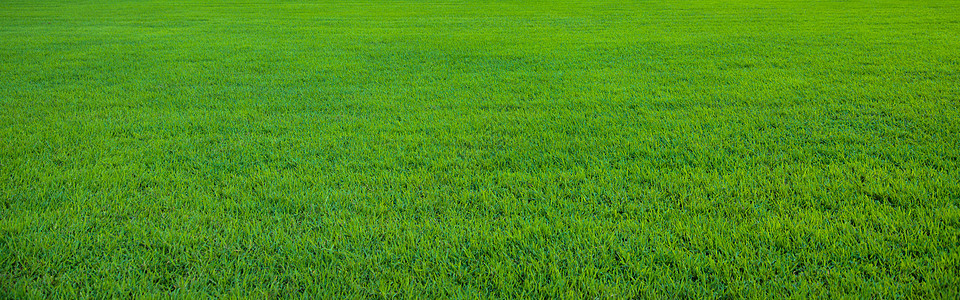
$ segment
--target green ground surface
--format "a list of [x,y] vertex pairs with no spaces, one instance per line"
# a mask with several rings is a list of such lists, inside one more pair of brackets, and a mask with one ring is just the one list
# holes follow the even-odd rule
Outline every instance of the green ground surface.
[[960,279],[960,1],[295,1],[3,1],[0,11],[0,298],[187,296],[494,297],[500,298],[807,297],[958,298]]

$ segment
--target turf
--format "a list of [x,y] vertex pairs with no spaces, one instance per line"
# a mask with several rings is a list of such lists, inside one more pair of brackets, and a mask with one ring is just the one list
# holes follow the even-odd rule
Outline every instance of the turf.
[[957,299],[960,285],[960,1],[257,1],[3,1],[0,11],[0,298],[226,297],[423,298],[934,298]]

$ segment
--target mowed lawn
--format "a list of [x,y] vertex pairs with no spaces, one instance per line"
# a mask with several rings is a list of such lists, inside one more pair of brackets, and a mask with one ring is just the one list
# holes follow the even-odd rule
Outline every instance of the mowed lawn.
[[131,296],[369,298],[861,298],[956,299],[960,290],[960,1],[433,1],[4,1],[0,1],[0,298],[127,298]]

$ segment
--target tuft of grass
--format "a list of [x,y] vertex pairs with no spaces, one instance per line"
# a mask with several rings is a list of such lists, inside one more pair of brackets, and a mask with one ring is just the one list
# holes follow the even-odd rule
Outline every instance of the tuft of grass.
[[393,298],[958,298],[960,282],[960,2],[956,1],[277,1],[4,1],[0,2],[0,298],[256,297]]

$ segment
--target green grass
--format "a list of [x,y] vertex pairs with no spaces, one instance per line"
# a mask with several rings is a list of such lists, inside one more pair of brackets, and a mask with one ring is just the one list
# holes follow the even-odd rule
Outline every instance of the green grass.
[[3,1],[0,11],[0,298],[103,298],[141,296],[524,298],[782,298],[958,298],[960,283],[960,1],[291,1]]

